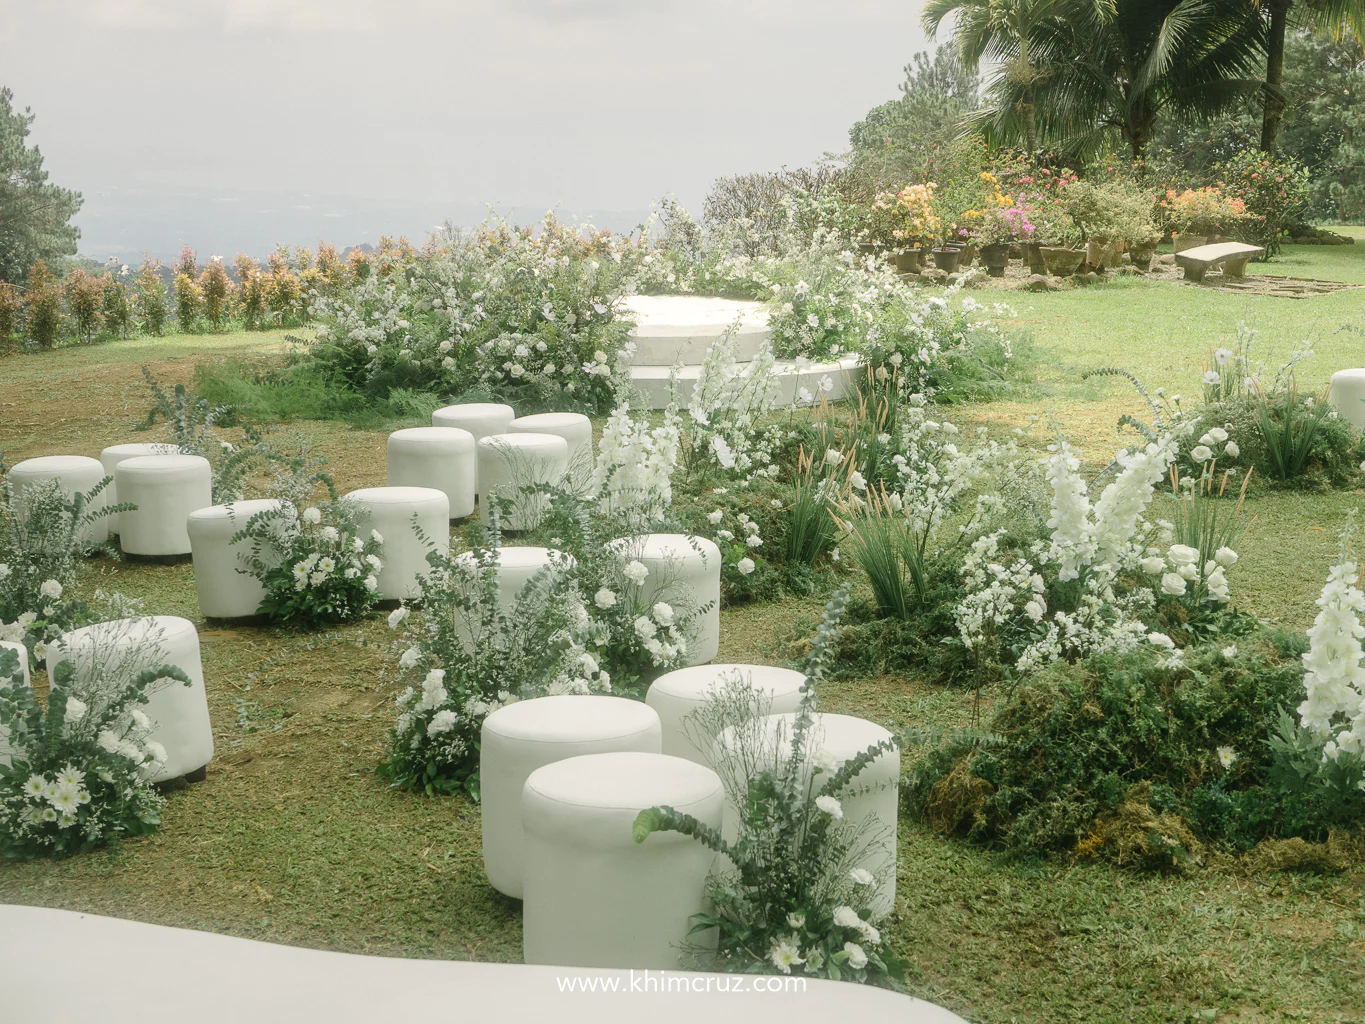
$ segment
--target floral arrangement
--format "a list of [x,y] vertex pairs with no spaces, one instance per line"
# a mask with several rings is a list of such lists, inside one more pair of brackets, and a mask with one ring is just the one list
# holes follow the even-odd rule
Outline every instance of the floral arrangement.
[[310,294],[309,314],[317,325],[310,354],[355,389],[381,398],[397,387],[452,395],[478,388],[523,406],[605,410],[614,400],[614,387],[627,377],[629,321],[622,316],[618,300],[632,289],[631,274],[642,254],[635,247],[604,232],[588,233],[568,229],[549,216],[538,230],[513,230],[495,221],[468,235],[441,237],[421,253],[397,262],[403,272],[364,272],[355,286],[332,297]]
[[149,780],[152,769],[167,759],[165,749],[149,737],[154,725],[140,708],[154,687],[191,683],[184,671],[169,665],[132,671],[130,660],[107,651],[92,661],[98,672],[64,659],[56,666],[44,706],[26,683],[15,651],[0,648],[0,733],[7,729],[11,755],[0,760],[0,857],[61,856],[87,850],[124,837],[149,833],[158,828],[163,800]]
[[354,505],[343,499],[305,508],[301,513],[291,504],[255,513],[231,542],[249,541],[250,551],[243,557],[244,571],[258,579],[266,591],[257,613],[279,622],[313,626],[353,621],[369,613],[379,601],[377,575],[382,569],[383,537],[375,530],[364,530],[359,523],[359,514]]
[[672,475],[679,461],[681,442],[680,427],[675,407],[669,406],[662,426],[651,428],[644,418],[631,418],[629,402],[622,402],[610,413],[598,443],[599,454],[587,488],[595,495],[602,508],[611,513],[624,514],[633,509],[642,510],[646,516],[658,514],[672,502]]
[[1178,193],[1173,189],[1168,189],[1164,198],[1157,203],[1158,210],[1170,230],[1180,233],[1209,234],[1229,230],[1246,217],[1246,208],[1243,199],[1228,196],[1217,186],[1205,186],[1199,189],[1187,189]]
[[702,736],[717,736],[729,729],[716,765],[731,805],[743,809],[733,842],[694,817],[661,806],[640,812],[633,833],[638,843],[657,831],[674,831],[691,837],[726,858],[733,868],[711,875],[709,891],[712,911],[694,916],[692,933],[715,931],[719,935],[715,953],[697,953],[707,966],[739,972],[770,972],[885,984],[905,970],[873,920],[875,893],[890,881],[861,866],[886,839],[871,819],[855,824],[844,819],[840,796],[857,786],[857,776],[881,753],[898,745],[896,740],[865,750],[839,768],[812,744],[816,684],[822,679],[835,631],[847,600],[842,590],[827,604],[804,669],[809,681],[791,730],[770,743],[752,724],[767,708],[740,677],[724,687],[686,724]]
[[110,482],[106,479],[89,492],[66,496],[56,481],[28,486],[20,499],[7,479],[0,483],[0,639],[24,644],[36,666],[45,656],[47,646],[68,631],[104,618],[121,618],[138,607],[137,602],[96,590],[91,604],[74,596],[77,565],[92,549],[83,539],[88,527],[110,515],[136,507],[127,503],[100,507],[96,500]]
[[612,680],[584,641],[590,620],[567,559],[536,574],[507,607],[500,602],[496,576],[500,538],[496,523],[469,555],[452,557],[433,552],[427,557],[432,569],[422,580],[422,611],[414,615],[406,605],[389,614],[389,627],[402,631],[407,645],[398,660],[399,676],[407,684],[395,699],[397,713],[383,770],[396,786],[432,794],[463,791],[479,799],[479,736],[485,716],[508,702],[547,694],[611,692]]

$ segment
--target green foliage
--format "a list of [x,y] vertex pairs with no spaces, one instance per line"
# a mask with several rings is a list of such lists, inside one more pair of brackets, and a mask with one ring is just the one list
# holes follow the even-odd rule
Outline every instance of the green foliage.
[[1057,663],[1019,684],[991,726],[1006,740],[1001,746],[978,750],[945,748],[915,763],[905,796],[912,813],[933,821],[939,828],[997,842],[1009,849],[1037,852],[1073,850],[1088,837],[1093,847],[1100,819],[1116,812],[1137,785],[1147,785],[1153,812],[1171,812],[1184,820],[1200,842],[1242,851],[1267,838],[1325,839],[1328,830],[1346,820],[1339,803],[1284,786],[1283,755],[1269,739],[1285,712],[1302,697],[1301,637],[1273,634],[1252,640],[1266,650],[1208,647],[1189,650],[1182,663],[1170,668],[1150,654],[1097,655],[1075,664]]
[[34,263],[55,260],[75,253],[81,232],[70,221],[82,204],[81,194],[49,183],[39,148],[25,144],[35,117],[27,107],[21,112],[13,107],[13,91],[0,86],[0,282],[21,283]]
[[1256,423],[1264,446],[1271,459],[1266,467],[1270,475],[1281,482],[1297,479],[1304,475],[1311,456],[1318,447],[1318,436],[1331,411],[1330,405],[1324,402],[1306,404],[1296,389],[1292,388],[1282,394],[1259,404]]

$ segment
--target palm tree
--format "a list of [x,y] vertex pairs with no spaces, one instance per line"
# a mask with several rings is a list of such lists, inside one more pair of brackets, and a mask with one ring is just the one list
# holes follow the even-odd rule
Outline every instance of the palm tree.
[[[1282,88],[1286,36],[1291,15],[1294,11],[1294,0],[1256,0],[1257,16],[1267,20],[1266,67],[1263,94],[1263,122],[1260,149],[1269,154],[1274,154],[1287,100]],[[1348,31],[1365,44],[1365,0],[1306,0],[1298,9],[1299,20],[1307,26],[1325,32],[1339,41]]]
[[1019,35],[999,29],[988,35],[982,30],[995,24],[984,14],[989,8],[1028,0],[932,0],[927,17],[958,10],[958,38],[964,60],[979,52],[1000,62],[1008,70],[995,76],[987,92],[991,104],[977,115],[974,122],[991,143],[1008,144],[1030,139],[1040,140],[1071,156],[1087,157],[1105,149],[1116,135],[1136,160],[1142,156],[1160,115],[1166,111],[1205,118],[1229,108],[1262,88],[1259,72],[1266,34],[1260,18],[1247,18],[1248,0],[1055,0],[1047,5],[1047,17],[1031,19],[1026,43],[1028,76],[1008,73],[1009,62],[1021,60]]
[[1101,17],[1112,5],[1113,0],[938,0],[929,0],[922,17],[924,27],[932,38],[949,14],[956,15],[954,34],[959,54],[965,66],[975,69],[983,59],[999,65],[997,83],[1008,84],[1013,95],[1013,111],[1022,126],[1026,151],[1033,155],[1038,150],[1036,90],[1049,76],[1047,55],[1038,52],[1035,42],[1079,9],[1088,8]]

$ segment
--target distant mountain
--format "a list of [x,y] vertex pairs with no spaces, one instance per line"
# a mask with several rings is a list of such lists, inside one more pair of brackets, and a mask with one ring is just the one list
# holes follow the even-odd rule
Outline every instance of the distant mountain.
[[[262,192],[155,185],[113,186],[84,192],[85,204],[75,220],[82,231],[80,254],[102,263],[111,258],[138,263],[144,251],[166,263],[175,259],[186,243],[198,252],[201,264],[216,252],[228,261],[240,251],[261,258],[280,243],[313,247],[322,238],[340,249],[376,243],[382,235],[404,236],[420,246],[431,230],[448,219],[460,226],[476,225],[487,217],[487,208],[478,204],[407,200],[381,200],[335,194]],[[648,219],[649,211],[561,211],[557,211],[562,220],[582,220],[617,231],[627,231]],[[519,224],[540,220],[548,207],[501,207],[497,212]]]

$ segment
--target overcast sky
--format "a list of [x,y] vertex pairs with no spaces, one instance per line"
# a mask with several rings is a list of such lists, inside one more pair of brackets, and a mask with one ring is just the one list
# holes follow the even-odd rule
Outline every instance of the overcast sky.
[[136,234],[177,233],[204,251],[247,244],[280,212],[281,231],[308,233],[315,217],[331,216],[337,232],[409,231],[449,214],[467,220],[477,204],[492,203],[532,213],[555,204],[581,216],[640,211],[668,191],[695,209],[716,175],[805,164],[847,146],[847,127],[875,104],[894,97],[911,54],[926,47],[915,0],[245,0],[0,0],[0,81],[37,114],[34,135],[54,181],[85,193],[83,250],[148,247]]

